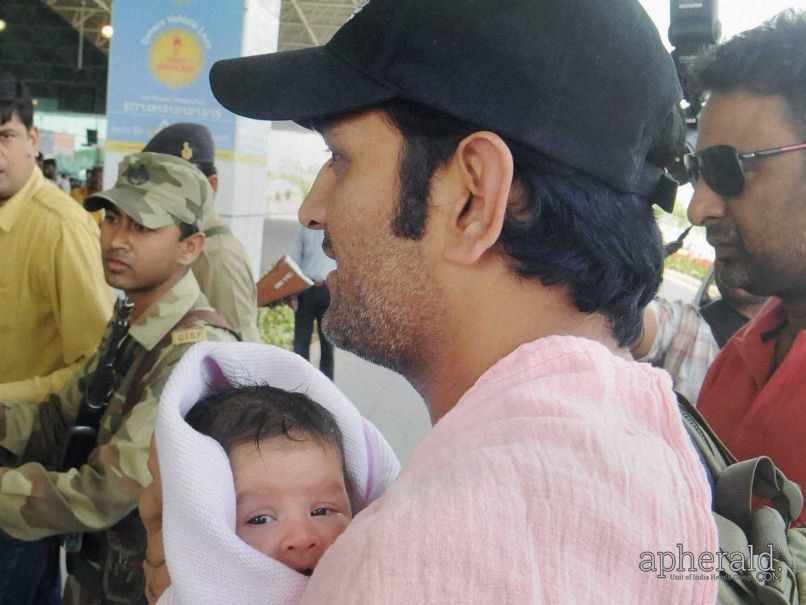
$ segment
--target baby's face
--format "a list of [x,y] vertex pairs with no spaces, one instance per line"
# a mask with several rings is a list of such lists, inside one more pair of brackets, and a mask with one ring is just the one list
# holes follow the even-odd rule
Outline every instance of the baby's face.
[[334,447],[321,444],[307,437],[302,441],[292,441],[282,436],[262,441],[259,449],[254,442],[237,445],[230,452],[230,461],[234,477],[237,501],[236,533],[245,542],[259,551],[306,575],[310,575],[323,553],[344,530],[352,519],[351,507],[347,494],[340,455]]

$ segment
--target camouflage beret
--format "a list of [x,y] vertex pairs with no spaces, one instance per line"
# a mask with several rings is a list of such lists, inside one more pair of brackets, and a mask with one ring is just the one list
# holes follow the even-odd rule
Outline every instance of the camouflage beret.
[[90,195],[84,202],[84,207],[90,211],[99,209],[110,203],[120,209],[138,223],[148,228],[155,229],[179,223],[187,223],[201,228],[205,207],[212,203],[213,191],[206,177],[192,164],[173,155],[146,152],[127,155],[119,165],[118,178],[113,188]]
[[166,127],[157,133],[146,145],[143,149],[144,152],[155,152],[173,155],[194,163],[214,163],[215,150],[213,138],[209,130],[203,125],[192,123],[177,123]]

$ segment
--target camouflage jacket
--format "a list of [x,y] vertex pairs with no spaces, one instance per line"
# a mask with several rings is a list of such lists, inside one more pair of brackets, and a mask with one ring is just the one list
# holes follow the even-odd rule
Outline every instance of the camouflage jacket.
[[[119,383],[101,419],[96,446],[85,465],[62,472],[49,471],[57,465],[54,454],[60,451],[65,432],[75,419],[85,386],[91,379],[97,365],[97,353],[89,360],[84,370],[59,392],[52,394],[36,407],[26,403],[0,403],[0,453],[14,468],[0,467],[0,529],[17,538],[30,539],[74,532],[85,532],[82,550],[68,561],[72,576],[69,580],[64,600],[69,603],[142,603],[142,561],[145,548],[145,533],[136,510],[139,493],[152,480],[147,468],[150,438],[153,432],[159,395],[173,368],[188,348],[200,340],[228,341],[236,338],[226,330],[214,327],[203,319],[194,317],[190,324],[183,320],[181,329],[174,329],[190,310],[209,308],[192,273],[188,272],[179,282],[130,326],[122,350],[129,348],[132,361]],[[162,344],[149,370],[138,377],[137,366],[162,340]],[[81,597],[67,594],[80,586]],[[140,393],[136,401],[129,400],[131,392]],[[133,384],[137,378],[143,381],[139,387]]]
[[239,332],[244,341],[262,343],[257,326],[257,298],[255,282],[251,271],[249,257],[243,245],[233,234],[228,226],[216,214],[205,217],[203,228],[207,238],[204,248],[192,266],[194,274],[203,292],[214,308],[220,312],[234,329]]

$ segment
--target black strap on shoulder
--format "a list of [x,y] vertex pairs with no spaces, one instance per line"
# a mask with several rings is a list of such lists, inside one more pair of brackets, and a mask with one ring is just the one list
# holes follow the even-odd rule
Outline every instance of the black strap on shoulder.
[[722,348],[730,337],[750,320],[720,299],[707,304],[700,308],[701,315],[706,320],[719,347]]
[[696,434],[694,437],[695,441],[703,441],[711,451],[722,457],[726,465],[735,463],[737,460],[731,451],[723,443],[701,414],[684,396],[679,393],[675,392],[678,400],[678,405],[689,433],[693,430]]

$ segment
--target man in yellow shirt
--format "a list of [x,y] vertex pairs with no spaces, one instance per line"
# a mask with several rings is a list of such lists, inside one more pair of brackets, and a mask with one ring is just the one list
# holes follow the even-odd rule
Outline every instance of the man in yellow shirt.
[[59,389],[96,349],[112,310],[111,292],[104,280],[100,254],[99,229],[90,215],[47,179],[36,165],[39,135],[33,124],[33,108],[27,87],[14,76],[0,70],[0,259],[0,400],[40,401],[45,395]]

